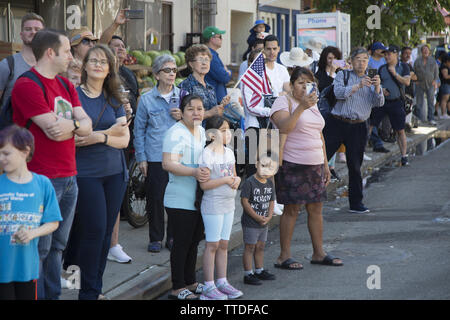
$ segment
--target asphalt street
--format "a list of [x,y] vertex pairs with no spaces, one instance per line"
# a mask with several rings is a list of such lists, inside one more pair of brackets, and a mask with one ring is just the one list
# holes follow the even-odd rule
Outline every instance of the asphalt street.
[[[342,259],[345,265],[341,267],[310,265],[312,249],[306,222],[306,214],[304,209],[298,218],[292,243],[293,258],[304,265],[304,269],[299,271],[275,269],[273,265],[279,253],[279,237],[278,226],[270,231],[265,254],[265,268],[276,275],[276,281],[266,281],[260,286],[252,286],[243,284],[242,245],[229,253],[228,278],[231,284],[244,292],[243,299],[258,300],[351,299],[361,300],[396,299],[450,299],[450,178],[450,142],[446,142],[425,155],[411,158],[409,167],[398,167],[397,162],[381,168],[370,180],[365,191],[364,203],[372,210],[367,214],[353,214],[347,212],[348,208],[347,198],[343,197],[327,202],[324,209],[324,247],[326,251]],[[198,280],[204,279],[200,270]]]

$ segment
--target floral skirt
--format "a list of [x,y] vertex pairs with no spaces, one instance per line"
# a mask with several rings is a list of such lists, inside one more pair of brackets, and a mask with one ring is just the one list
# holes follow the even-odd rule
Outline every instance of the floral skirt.
[[283,161],[282,165],[275,177],[275,182],[277,202],[284,205],[293,204],[302,204],[324,202],[327,198],[324,173],[324,165],[304,165]]

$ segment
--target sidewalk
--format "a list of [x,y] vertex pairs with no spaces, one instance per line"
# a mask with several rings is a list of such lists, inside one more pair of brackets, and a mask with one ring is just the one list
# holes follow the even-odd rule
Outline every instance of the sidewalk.
[[[171,288],[170,269],[170,252],[165,248],[159,253],[147,253],[148,237],[148,225],[138,229],[133,228],[125,220],[120,223],[119,242],[127,253],[134,259],[131,264],[120,264],[108,261],[103,279],[103,288],[106,298],[114,300],[145,300],[154,299],[163,294]],[[420,126],[407,135],[408,151],[410,155],[415,154],[419,155],[423,153],[427,140],[433,137],[449,137],[450,120],[438,120],[438,126]],[[373,159],[364,162],[362,168],[363,177],[369,176],[375,169],[390,161],[399,162],[400,158],[400,153],[396,143],[384,143],[384,146],[391,151],[385,154],[372,152],[371,148],[366,148],[366,154]],[[242,210],[239,194],[236,198],[236,209],[233,227],[228,250],[232,250],[242,244],[242,231],[240,221]],[[348,180],[346,164],[336,162],[336,171],[343,180],[338,183],[331,183],[327,191],[330,196],[336,193],[341,193]],[[73,290],[64,289],[60,299],[67,300],[77,300],[79,291]],[[204,240],[199,245],[199,254],[197,260],[197,269],[201,268],[204,245]],[[279,223],[279,216],[274,216],[270,224],[270,228],[276,227]]]

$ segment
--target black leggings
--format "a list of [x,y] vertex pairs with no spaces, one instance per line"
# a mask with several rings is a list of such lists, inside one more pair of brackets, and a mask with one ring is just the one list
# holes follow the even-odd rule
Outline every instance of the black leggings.
[[173,290],[180,289],[193,284],[196,282],[196,275],[195,268],[197,259],[198,245],[200,241],[204,238],[204,230],[203,221],[201,215],[198,211],[193,211],[180,209],[166,208],[173,233],[173,246],[170,257],[171,264],[172,286]]
[[36,279],[28,282],[20,282],[0,283],[0,300],[37,300],[36,283],[37,283]]

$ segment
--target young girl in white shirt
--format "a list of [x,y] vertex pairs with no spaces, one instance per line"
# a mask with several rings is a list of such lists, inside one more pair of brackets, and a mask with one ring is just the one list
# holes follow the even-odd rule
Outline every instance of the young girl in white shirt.
[[[210,172],[210,180],[199,184],[204,192],[201,205],[201,212],[205,229],[206,239],[206,247],[203,259],[203,269],[205,281],[205,287],[201,296],[200,300],[218,300],[235,299],[240,297],[244,294],[229,284],[226,277],[227,269],[228,242],[230,237],[234,216],[236,191],[240,184],[240,178],[236,175],[234,151],[224,146],[231,141],[231,136],[229,124],[223,117],[215,116],[207,119],[205,126],[206,135],[209,140],[198,161],[200,167],[208,168]],[[214,267],[216,267],[217,280],[214,284]]]

